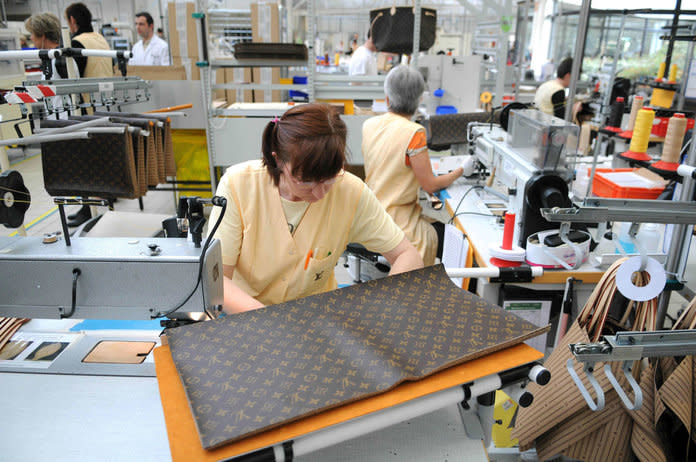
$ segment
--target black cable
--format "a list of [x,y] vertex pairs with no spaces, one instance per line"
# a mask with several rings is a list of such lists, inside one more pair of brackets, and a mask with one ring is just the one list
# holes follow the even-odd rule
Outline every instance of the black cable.
[[[208,234],[208,236],[201,251],[201,254],[199,260],[199,266],[198,275],[196,280],[196,284],[193,289],[189,294],[180,304],[168,311],[163,313],[161,312],[154,314],[151,318],[153,319],[161,317],[167,317],[179,309],[186,304],[196,291],[199,285],[201,284],[204,261],[206,253],[213,236],[218,228],[225,213],[227,204],[227,200],[223,197],[219,197],[216,205],[221,206],[222,210],[212,230]],[[212,318],[205,307],[205,290],[202,290],[203,303],[204,309],[207,315]]]
[[78,279],[81,274],[81,270],[78,268],[74,268],[72,272],[73,274],[72,293],[72,297],[71,310],[66,314],[60,314],[61,319],[66,318],[70,318],[74,314],[76,307],[77,283]]
[[457,216],[457,213],[464,199],[472,190],[477,189],[482,189],[485,187],[482,185],[473,185],[463,194],[458,203],[453,213],[453,217],[450,219],[449,223],[452,223],[455,216]]
[[478,212],[461,212],[452,216],[450,220],[449,221],[450,224],[452,224],[454,219],[458,216],[465,215],[474,215],[487,217],[494,218],[497,216],[495,215]]

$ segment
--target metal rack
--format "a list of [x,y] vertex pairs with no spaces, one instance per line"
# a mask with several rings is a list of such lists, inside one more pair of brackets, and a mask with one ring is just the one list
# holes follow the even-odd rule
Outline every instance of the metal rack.
[[[209,38],[217,36],[227,28],[224,17],[238,19],[242,17],[238,12],[231,16],[230,10],[206,10],[207,0],[197,0],[197,11],[193,16],[198,22],[199,48],[199,60],[197,64],[201,71],[202,96],[206,121],[207,144],[212,188],[217,186],[217,167],[223,167],[240,160],[239,155],[218,152],[219,139],[223,134],[219,122],[226,123],[224,117],[253,115],[236,109],[217,109],[212,107],[212,95],[214,90],[297,90],[307,93],[309,102],[324,99],[384,99],[383,83],[384,76],[366,76],[356,77],[338,76],[316,73],[314,46],[312,39],[308,43],[308,61],[286,60],[238,60],[230,56],[213,55]],[[307,83],[303,85],[259,84],[240,84],[236,83],[212,84],[212,71],[221,68],[260,67],[305,68],[307,72]],[[316,33],[315,0],[307,0],[306,7],[308,37],[315,37]],[[235,119],[233,123],[243,125],[243,133],[255,133],[261,129],[266,119]],[[415,9],[414,40],[414,50],[419,50],[420,26],[420,0],[415,0],[414,5]],[[348,132],[359,131],[366,116],[355,116],[347,115],[342,117],[351,128]],[[418,52],[413,52],[412,64],[417,65]],[[276,113],[270,113],[265,115],[279,115],[283,112],[277,109]],[[362,84],[350,86],[354,82]],[[237,21],[228,24],[239,24]],[[238,142],[235,146],[240,149]]]

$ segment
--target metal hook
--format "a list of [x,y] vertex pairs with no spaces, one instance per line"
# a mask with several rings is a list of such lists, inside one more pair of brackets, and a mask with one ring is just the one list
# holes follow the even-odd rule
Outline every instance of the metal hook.
[[582,382],[574,368],[574,362],[573,358],[569,358],[566,363],[567,369],[581,394],[592,411],[598,411],[603,409],[605,405],[605,396],[602,388],[593,374],[594,368],[587,363],[584,363],[583,372],[584,370],[585,375],[594,389],[597,396],[597,402],[595,402],[587,389]]
[[631,373],[632,369],[632,361],[624,361],[622,369],[624,376],[630,384],[634,394],[634,400],[633,402],[629,399],[622,386],[621,386],[611,370],[610,364],[604,364],[604,372],[627,409],[631,411],[637,410],[641,408],[643,399],[643,395],[639,385]]

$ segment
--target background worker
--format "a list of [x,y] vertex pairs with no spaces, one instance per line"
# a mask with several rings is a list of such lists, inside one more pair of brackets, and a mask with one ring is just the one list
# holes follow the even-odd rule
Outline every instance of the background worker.
[[146,12],[141,12],[136,14],[136,30],[141,39],[132,47],[133,56],[129,61],[129,65],[155,65],[166,66],[170,65],[169,51],[167,43],[154,33],[154,24],[152,16]]
[[418,187],[431,194],[448,186],[462,175],[464,169],[460,168],[441,176],[435,176],[432,170],[424,127],[410,120],[416,111],[425,86],[422,74],[406,65],[399,65],[388,73],[384,85],[388,110],[386,114],[374,117],[364,122],[362,133],[362,148],[367,183],[389,214],[405,233],[407,238],[418,250],[426,266],[434,265],[436,256],[440,256],[445,226],[441,223],[433,223],[422,214],[422,209],[418,202]]
[[[92,15],[89,9],[82,3],[73,3],[66,8],[65,15],[71,35],[71,47],[102,50],[110,50],[108,43],[101,34],[94,32],[92,25]],[[74,57],[80,77],[85,78],[113,77],[112,59],[105,57],[80,57]],[[83,205],[78,212],[68,216],[68,227],[77,227],[91,218],[91,213],[89,205]],[[81,94],[82,102],[89,102],[89,94]],[[91,113],[84,108],[82,113]]]

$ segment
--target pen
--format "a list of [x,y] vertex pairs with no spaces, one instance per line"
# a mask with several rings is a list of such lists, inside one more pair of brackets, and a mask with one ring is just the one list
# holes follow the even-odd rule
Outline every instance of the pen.
[[307,270],[310,258],[312,258],[313,254],[313,251],[314,250],[310,249],[307,254],[305,260],[304,266],[304,270]]

